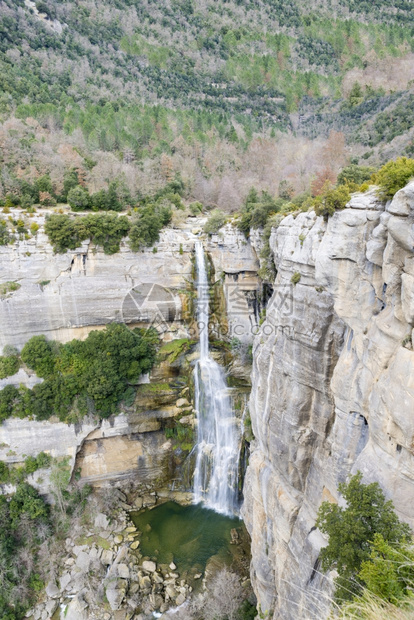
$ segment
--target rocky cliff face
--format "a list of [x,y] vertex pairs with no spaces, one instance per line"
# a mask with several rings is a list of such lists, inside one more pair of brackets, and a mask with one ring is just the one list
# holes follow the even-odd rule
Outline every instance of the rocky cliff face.
[[[40,227],[35,237],[6,246],[0,246],[0,283],[14,282],[20,287],[0,297],[0,352],[6,344],[21,348],[32,335],[44,334],[49,338],[64,342],[74,338],[84,338],[91,329],[96,329],[110,322],[130,319],[124,300],[131,289],[151,284],[168,289],[173,296],[176,312],[175,337],[180,337],[185,301],[182,292],[192,286],[192,264],[194,245],[204,220],[190,218],[178,228],[163,229],[158,243],[137,253],[131,251],[126,241],[122,241],[120,252],[113,255],[106,255],[87,241],[78,249],[61,254],[55,254],[43,230],[46,210],[40,210],[33,219]],[[205,247],[212,260],[217,280],[223,279],[231,283],[235,281],[242,294],[239,298],[239,314],[247,315],[247,327],[253,322],[248,318],[249,312],[254,316],[254,309],[246,302],[250,292],[258,289],[258,263],[255,253],[242,234],[229,224],[216,235],[205,241]],[[253,339],[250,330],[246,328],[247,338]],[[225,300],[231,304],[230,291]]]
[[[74,338],[85,338],[92,329],[102,328],[109,322],[130,319],[124,300],[132,288],[144,289],[152,284],[171,293],[175,308],[175,320],[170,322],[165,341],[177,338],[195,338],[197,329],[192,330],[190,302],[193,283],[193,250],[204,220],[190,218],[178,228],[168,228],[162,231],[160,240],[155,246],[136,253],[130,251],[127,243],[123,242],[120,253],[108,255],[86,242],[77,250],[55,255],[43,229],[46,211],[39,210],[33,219],[41,227],[35,237],[0,248],[0,283],[15,282],[21,287],[0,297],[0,352],[6,344],[21,348],[33,335],[44,334],[49,338],[64,342]],[[85,420],[77,425],[67,425],[52,419],[43,422],[9,419],[0,426],[0,460],[15,464],[44,450],[54,457],[69,457],[71,466],[79,470],[85,480],[94,484],[119,481],[133,477],[141,482],[162,484],[174,471],[174,458],[172,442],[167,440],[163,428],[168,418],[184,419],[189,414],[175,405],[183,397],[179,389],[168,389],[169,382],[182,371],[183,361],[181,357],[172,364],[167,360],[153,370],[151,381],[168,388],[147,392],[139,390],[135,405],[107,421]],[[227,224],[219,234],[204,241],[214,271],[213,280],[222,293],[222,307],[215,319],[219,337],[231,337],[233,328],[238,328],[237,336],[250,343],[253,338],[251,326],[256,322],[254,301],[259,286],[257,274],[258,264],[255,253],[239,231]],[[32,386],[41,379],[21,368],[16,375],[0,380],[0,389],[8,384]],[[43,491],[48,491],[48,472],[42,472],[42,482],[38,484],[39,475],[29,481]],[[245,374],[245,369],[235,368],[233,374]]]
[[287,217],[272,234],[270,242],[277,271],[274,293],[267,310],[267,316],[255,340],[250,410],[255,437],[245,487],[244,519],[252,537],[252,578],[262,611],[270,611],[270,617],[296,620],[325,616],[327,605],[323,592],[329,591],[329,581],[318,572],[318,554],[324,541],[314,526],[318,507],[323,500],[338,501],[337,486],[351,473],[362,470],[365,482],[378,481],[388,497],[392,499],[400,517],[414,525],[413,485],[414,479],[414,356],[412,345],[414,319],[414,183],[410,183],[386,206],[378,202],[374,193],[354,196],[347,207],[326,221],[309,212]]

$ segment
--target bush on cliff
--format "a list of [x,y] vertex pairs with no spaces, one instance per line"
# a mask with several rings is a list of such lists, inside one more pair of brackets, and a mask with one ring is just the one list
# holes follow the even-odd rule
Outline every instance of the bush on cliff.
[[95,411],[102,417],[106,417],[115,412],[130,383],[135,384],[141,374],[149,371],[154,363],[158,339],[155,330],[130,330],[125,325],[112,323],[104,331],[91,331],[85,341],[74,340],[65,344],[50,343],[44,336],[35,336],[28,341],[22,351],[22,360],[40,376],[46,379],[42,383],[35,385],[32,390],[22,387],[18,389],[13,386],[6,386],[0,393],[0,421],[12,415],[20,417],[32,416],[41,421],[55,414],[63,421],[71,421],[91,411]]
[[15,355],[8,356],[0,356],[0,379],[3,379],[9,376],[11,376],[17,373],[20,365],[18,357]]
[[401,157],[394,161],[390,161],[383,166],[372,178],[373,182],[379,185],[379,195],[382,199],[387,200],[391,199],[399,189],[403,188],[414,175],[414,159],[410,159],[406,157]]
[[238,224],[238,228],[248,237],[251,228],[263,228],[266,224],[269,218],[280,210],[287,201],[286,199],[280,197],[275,200],[268,192],[262,191],[260,195],[255,188],[251,188],[247,197],[241,213],[241,218]]
[[328,184],[326,184],[321,194],[315,197],[312,202],[312,206],[314,207],[316,215],[322,216],[326,219],[334,214],[336,210],[342,210],[350,199],[350,194],[348,186],[344,185],[341,185],[337,187],[332,187]]
[[338,616],[344,620],[408,620],[414,618],[414,548],[412,544],[401,543],[394,545],[386,542],[381,535],[375,534],[369,561],[363,561],[359,575],[364,584],[362,593],[354,597],[352,602],[346,603],[340,607]]
[[215,209],[207,221],[204,226],[204,232],[210,235],[217,233],[220,229],[226,222],[226,217],[223,212],[218,209]]
[[54,352],[51,343],[47,341],[44,335],[40,335],[38,336],[33,336],[24,346],[21,353],[21,359],[27,366],[35,371],[38,376],[43,378],[52,374],[54,370]]
[[61,214],[52,214],[47,218],[45,226],[45,231],[53,248],[56,253],[64,253],[69,249],[73,250],[80,246],[83,240],[89,239],[98,246],[101,246],[106,254],[113,254],[119,251],[121,241],[128,233],[130,228],[130,224],[126,216],[120,216],[111,213],[97,214],[91,214],[73,219],[69,215]]
[[9,231],[5,220],[0,219],[0,246],[3,245],[7,245],[11,240],[11,236]]
[[129,235],[130,243],[130,248],[134,251],[139,251],[143,247],[152,245],[159,240],[160,230],[171,221],[172,211],[170,207],[165,205],[150,205],[140,208],[137,216],[132,223]]
[[341,507],[337,504],[323,502],[319,509],[316,525],[323,533],[329,536],[329,544],[321,550],[320,556],[323,570],[336,569],[338,576],[336,580],[336,597],[338,601],[351,599],[354,594],[359,592],[363,583],[363,563],[370,562],[375,535],[381,535],[383,540],[390,544],[400,543],[408,539],[410,532],[409,526],[399,520],[395,512],[391,501],[387,501],[377,482],[366,485],[361,482],[363,475],[359,472],[351,478],[347,484],[341,483],[338,488],[346,501],[346,507]]

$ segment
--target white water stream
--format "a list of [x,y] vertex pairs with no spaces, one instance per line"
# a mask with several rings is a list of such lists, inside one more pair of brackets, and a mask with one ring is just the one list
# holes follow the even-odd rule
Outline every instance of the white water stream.
[[199,329],[200,357],[194,369],[195,393],[195,405],[198,420],[196,454],[196,463],[194,475],[194,498],[196,503],[203,501],[206,506],[222,514],[231,515],[238,514],[238,493],[239,459],[241,444],[241,434],[240,423],[234,414],[223,369],[210,357],[208,328],[209,314],[209,287],[203,246],[201,242],[196,243],[197,293],[197,316]]

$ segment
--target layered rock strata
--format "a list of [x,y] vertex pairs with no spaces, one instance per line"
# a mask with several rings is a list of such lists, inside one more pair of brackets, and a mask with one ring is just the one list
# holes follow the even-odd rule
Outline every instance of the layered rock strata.
[[[100,328],[112,321],[130,322],[129,307],[124,301],[132,289],[142,287],[144,293],[149,285],[167,289],[173,298],[175,321],[172,327],[176,337],[182,337],[182,323],[185,318],[186,292],[192,285],[194,244],[202,228],[195,226],[200,220],[191,217],[179,228],[168,228],[161,231],[160,240],[155,246],[136,253],[130,250],[127,241],[123,241],[119,252],[109,256],[86,240],[78,249],[55,255],[44,231],[45,209],[33,216],[33,222],[39,225],[39,230],[34,237],[5,246],[0,246],[0,284],[14,282],[19,288],[0,296],[0,351],[7,344],[20,349],[31,336],[44,333],[48,338],[64,342],[74,338],[85,338],[90,330]],[[224,296],[228,305],[237,300],[237,308],[232,307],[231,315],[236,312],[248,318],[241,320],[246,327],[247,338],[252,340],[249,313],[254,317],[254,307],[247,300],[258,288],[257,270],[259,265],[255,254],[241,232],[228,224],[219,234],[205,240],[205,248],[211,257],[217,278],[226,277],[232,282],[229,293]],[[139,323],[139,308],[136,308]],[[239,293],[233,295],[235,287]]]
[[255,437],[245,487],[244,519],[252,537],[252,579],[262,611],[269,613],[269,617],[295,620],[325,617],[329,603],[329,579],[319,573],[318,551],[326,542],[315,528],[316,513],[323,500],[338,501],[337,485],[351,473],[362,470],[365,482],[378,481],[402,518],[414,526],[414,354],[412,345],[414,321],[414,183],[410,183],[386,205],[379,202],[374,193],[354,195],[345,209],[336,213],[326,222],[312,212],[286,217],[272,233],[270,242],[277,274],[273,296],[268,305],[267,316],[255,340],[250,409]]
[[[130,306],[125,301],[132,289],[147,291],[150,284],[169,294],[174,306],[174,316],[164,337],[166,341],[176,338],[196,338],[198,330],[189,331],[193,278],[193,250],[204,220],[190,218],[179,227],[164,229],[157,244],[138,253],[131,252],[126,240],[121,243],[120,253],[107,255],[87,241],[75,250],[55,255],[43,228],[47,211],[39,209],[31,220],[40,226],[36,236],[0,248],[0,283],[16,283],[19,287],[0,296],[0,351],[6,344],[20,348],[34,335],[44,334],[49,338],[64,342],[76,338],[85,338],[92,329],[101,329],[111,321],[134,321]],[[9,463],[21,463],[26,456],[35,456],[44,450],[54,457],[69,457],[70,465],[78,470],[85,481],[95,484],[120,481],[133,477],[141,481],[161,483],[174,473],[175,462],[172,442],[167,440],[163,429],[168,418],[175,418],[190,426],[194,418],[191,406],[186,410],[175,405],[180,398],[180,390],[167,390],[163,396],[155,385],[154,391],[139,390],[135,405],[125,409],[124,413],[107,421],[84,420],[75,425],[66,425],[52,418],[44,422],[10,419],[0,425],[0,459]],[[228,224],[218,235],[203,240],[213,266],[214,280],[221,291],[225,280],[222,317],[231,317],[235,325],[241,324],[244,338],[251,342],[253,338],[251,327],[255,320],[254,298],[259,287],[257,273],[258,263],[254,252],[240,231]],[[179,358],[172,364],[169,359],[152,370],[151,382],[167,385],[180,373],[183,360]],[[0,380],[0,390],[7,384],[32,386],[42,380],[22,367],[16,375]],[[47,471],[29,480],[44,493],[49,488]],[[246,368],[234,368],[234,374],[245,376]],[[132,310],[139,312],[135,298]]]

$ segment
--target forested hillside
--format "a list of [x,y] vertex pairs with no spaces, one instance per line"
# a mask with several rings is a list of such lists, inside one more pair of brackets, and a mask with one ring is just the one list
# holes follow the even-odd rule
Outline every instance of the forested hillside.
[[[308,3],[273,0],[155,0],[71,0],[61,1],[1,0],[0,5],[0,99],[3,194],[13,188],[13,177],[31,177],[49,172],[56,183],[62,183],[64,170],[74,166],[83,170],[87,186],[95,192],[112,180],[123,177],[131,191],[156,189],[180,172],[193,198],[225,208],[236,209],[252,184],[276,193],[279,182],[287,179],[295,191],[303,191],[315,175],[329,164],[335,173],[351,156],[376,165],[397,154],[412,154],[414,54],[414,21],[411,1],[366,2],[318,0]],[[332,143],[337,151],[331,162]]]

